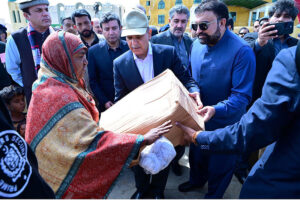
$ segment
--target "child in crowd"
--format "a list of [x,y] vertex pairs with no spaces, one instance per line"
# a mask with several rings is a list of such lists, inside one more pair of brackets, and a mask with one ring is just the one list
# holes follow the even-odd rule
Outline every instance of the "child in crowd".
[[5,103],[7,107],[10,112],[14,127],[20,134],[23,138],[25,135],[26,113],[24,113],[25,105],[25,101],[24,96],[25,96],[23,88],[14,85],[10,85],[10,86],[4,88],[0,91],[0,95],[5,102]]

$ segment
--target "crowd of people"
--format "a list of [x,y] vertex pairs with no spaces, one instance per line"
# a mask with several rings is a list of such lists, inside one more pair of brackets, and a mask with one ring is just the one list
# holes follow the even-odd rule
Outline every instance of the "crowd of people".
[[[282,22],[294,22],[298,12],[293,0],[279,0],[274,3],[267,16],[254,21],[252,33],[247,27],[241,27],[236,35],[234,31],[234,20],[230,18],[227,6],[221,0],[203,0],[192,13],[185,5],[176,5],[169,10],[169,24],[158,29],[150,24],[142,5],[126,10],[122,20],[113,12],[104,13],[100,19],[94,18],[84,9],[78,9],[62,20],[60,29],[52,28],[48,0],[19,0],[19,7],[29,24],[8,36],[6,26],[0,25],[0,74],[0,114],[1,122],[0,139],[1,167],[0,198],[106,198],[110,192],[122,170],[130,166],[133,159],[138,159],[140,148],[155,143],[174,126],[181,127],[185,143],[175,147],[176,155],[167,167],[152,176],[138,164],[132,167],[136,189],[130,199],[141,199],[146,198],[165,199],[164,193],[170,169],[178,176],[183,175],[179,162],[189,144],[189,180],[177,186],[180,192],[196,191],[208,183],[208,191],[204,198],[222,198],[234,174],[243,185],[239,198],[300,198],[300,162],[299,158],[300,126],[300,50],[297,46],[298,40],[287,34],[278,35],[274,24]],[[167,121],[143,135],[119,133],[103,130],[99,124],[101,114],[138,87],[154,78],[169,68],[189,92],[190,99],[197,104],[195,110],[205,123],[205,130],[196,131],[178,122]],[[185,32],[190,20],[190,33]]]

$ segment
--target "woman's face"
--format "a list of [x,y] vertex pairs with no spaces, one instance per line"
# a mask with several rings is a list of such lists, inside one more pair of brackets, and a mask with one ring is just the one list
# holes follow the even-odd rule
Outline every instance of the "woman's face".
[[84,76],[88,62],[86,58],[86,50],[84,49],[79,50],[76,54],[74,54],[72,58],[73,58],[73,63],[76,73],[78,79],[82,79]]

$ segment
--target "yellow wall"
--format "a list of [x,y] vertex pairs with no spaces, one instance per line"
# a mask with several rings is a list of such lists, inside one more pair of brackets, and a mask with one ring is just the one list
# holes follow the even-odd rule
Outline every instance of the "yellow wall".
[[[147,15],[148,16],[150,16],[150,19],[149,24],[152,25],[158,26],[160,27],[165,25],[169,23],[169,11],[175,4],[176,0],[164,0],[165,4],[165,9],[158,9],[158,2],[159,4],[160,0],[151,0],[150,6],[146,6],[146,1],[148,0],[140,0],[140,4],[146,9]],[[182,4],[189,8],[189,9],[191,8],[193,4],[193,0],[182,0]],[[158,15],[164,15],[165,17],[165,23],[163,24],[158,24]]]
[[[175,0],[164,0],[165,4],[165,9],[158,9],[158,4],[161,0],[150,0],[150,6],[146,6],[146,1],[148,0],[140,0],[140,4],[144,6],[146,10],[147,14],[147,16],[150,16],[150,20],[148,24],[158,26],[160,27],[168,23],[169,16],[168,13],[171,8],[175,5]],[[247,26],[248,22],[249,14],[250,10],[246,8],[235,6],[228,6],[229,12],[236,12],[236,19],[235,26]],[[194,0],[182,0],[182,3],[190,9],[193,5]],[[158,24],[158,15],[165,15],[165,23],[163,24]],[[269,1],[273,1],[271,0],[266,0]]]
[[234,22],[234,26],[247,26],[249,17],[249,9],[241,7],[235,6],[228,6],[229,13],[230,12],[236,12],[236,21]]
[[[145,7],[147,14],[147,16],[151,16],[150,17],[149,25],[154,25],[158,27],[161,27],[169,22],[169,15],[168,13],[171,8],[175,5],[175,0],[164,0],[165,4],[165,9],[158,9],[158,4],[161,0],[150,0],[150,6],[146,6],[146,1],[148,0],[140,0],[140,4]],[[251,10],[244,7],[232,6],[228,6],[229,12],[236,12],[236,20],[234,24],[235,30],[237,32],[239,28],[246,26],[247,27],[248,26],[249,14]],[[182,3],[190,9],[193,5],[194,0],[182,0]],[[163,24],[158,24],[158,15],[164,15],[165,17],[165,23]],[[257,8],[258,8],[263,7],[272,3],[272,0],[264,0],[269,3],[267,4],[262,5],[258,7]],[[265,13],[261,12],[260,11],[259,17],[263,17]],[[296,17],[295,24],[295,26],[300,23]],[[300,28],[295,28],[295,32],[300,32]],[[252,24],[254,23],[251,23],[251,27],[248,27],[251,32],[252,30]],[[187,32],[189,29],[189,27],[187,27]],[[254,8],[253,10],[257,9],[255,8]]]

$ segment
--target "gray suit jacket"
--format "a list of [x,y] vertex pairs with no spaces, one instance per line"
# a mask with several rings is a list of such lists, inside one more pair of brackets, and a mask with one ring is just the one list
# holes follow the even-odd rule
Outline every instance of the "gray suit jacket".
[[[152,43],[157,44],[169,45],[174,47],[174,45],[171,34],[170,30],[167,30],[167,31],[160,33],[152,37],[151,41]],[[184,34],[183,37],[184,42],[186,50],[187,50],[188,56],[190,56],[191,48],[191,46],[193,42],[191,38],[188,35]]]

